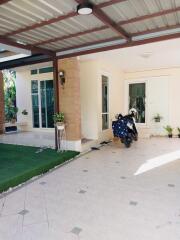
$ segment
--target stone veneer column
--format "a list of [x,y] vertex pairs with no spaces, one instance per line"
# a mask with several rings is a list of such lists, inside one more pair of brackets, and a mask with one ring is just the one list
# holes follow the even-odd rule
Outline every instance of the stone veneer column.
[[4,113],[4,88],[3,75],[1,70],[0,73],[0,134],[4,133],[4,120],[5,122]]
[[60,94],[59,98],[60,104],[60,111],[64,112],[66,120],[67,126],[66,130],[67,140],[72,141],[80,140],[81,138],[81,114],[80,93],[80,74],[79,63],[77,59],[78,58],[70,58],[66,59],[60,60],[58,62],[58,71],[63,70],[65,71],[66,81],[63,89],[61,85],[60,86]]

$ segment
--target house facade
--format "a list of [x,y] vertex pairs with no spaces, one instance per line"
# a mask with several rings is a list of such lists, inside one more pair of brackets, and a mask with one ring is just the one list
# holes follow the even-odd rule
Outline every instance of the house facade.
[[[54,100],[53,71],[52,62],[47,63],[38,65],[34,65],[15,69],[16,73],[17,102],[18,112],[17,119],[18,127],[20,131],[49,132],[54,132],[54,124],[53,120],[54,108]],[[60,84],[58,88],[59,100],[59,111],[65,112],[65,120],[67,125],[66,129],[66,133],[67,145],[69,149],[81,150],[81,137],[80,94],[80,84],[79,69],[78,62],[76,58],[68,59],[59,62],[58,70],[62,69],[66,74],[66,82],[65,87]],[[27,115],[23,115],[21,111],[25,110],[29,113]]]
[[[177,134],[176,130],[180,123],[180,110],[175,107],[180,100],[179,91],[180,67],[175,67],[152,69],[137,71],[123,71],[119,66],[112,61],[102,57],[75,57],[58,61],[58,72],[63,71],[65,75],[65,82],[62,84],[59,78],[58,92],[59,96],[59,111],[65,112],[66,132],[66,138],[67,148],[80,151],[84,150],[82,146],[84,141],[89,143],[88,148],[92,145],[106,140],[113,139],[111,125],[114,118],[117,113],[127,114],[131,107],[137,108],[138,112],[137,125],[140,137],[161,136],[167,135],[163,127],[170,124],[174,129],[174,133]],[[17,101],[18,113],[17,120],[19,131],[54,133],[54,125],[53,121],[54,105],[53,66],[51,62],[44,63],[15,68],[16,74]],[[154,118],[158,113],[161,117],[160,122],[155,122]],[[3,117],[1,117],[1,130],[4,123]],[[21,114],[25,109],[28,114],[26,115]],[[1,93],[1,104],[3,97]]]

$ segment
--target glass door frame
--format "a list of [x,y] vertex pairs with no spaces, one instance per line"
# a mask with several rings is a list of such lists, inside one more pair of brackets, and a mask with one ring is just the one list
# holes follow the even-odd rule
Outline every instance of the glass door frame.
[[41,104],[41,92],[40,85],[41,81],[44,81],[42,80],[38,80],[38,93],[39,107],[39,129],[45,129],[43,128],[42,127],[42,119]]
[[[32,128],[35,130],[50,130],[54,129],[54,127],[52,128],[48,128],[42,127],[42,110],[41,95],[41,82],[51,80],[49,81],[53,81],[53,79],[31,79],[31,83],[33,81],[37,81],[38,83],[38,94],[39,110],[39,126],[38,128],[33,126],[33,105],[32,108]],[[46,108],[46,116],[47,114],[47,103],[45,100]],[[31,93],[31,106],[32,104],[32,91]],[[47,119],[46,120],[47,122]]]
[[125,100],[124,98],[125,106],[125,113],[126,115],[129,111],[129,85],[133,84],[144,83],[145,85],[145,123],[136,123],[137,126],[143,127],[147,127],[148,123],[148,88],[149,90],[148,85],[148,80],[146,79],[132,79],[130,80],[125,80]]

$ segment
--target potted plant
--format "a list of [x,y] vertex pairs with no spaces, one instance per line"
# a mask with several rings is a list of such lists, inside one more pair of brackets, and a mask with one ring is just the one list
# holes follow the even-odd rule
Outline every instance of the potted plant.
[[178,136],[180,139],[180,128],[179,127],[177,128],[178,132]]
[[53,115],[53,119],[56,126],[60,126],[64,125],[64,121],[65,117],[63,112],[58,112],[60,113],[56,113]]
[[173,128],[169,125],[168,125],[163,128],[167,131],[169,139],[170,138],[172,138],[173,133],[172,135],[173,132]]
[[159,121],[163,118],[159,115],[161,114],[156,114],[153,118],[155,122],[161,122]]

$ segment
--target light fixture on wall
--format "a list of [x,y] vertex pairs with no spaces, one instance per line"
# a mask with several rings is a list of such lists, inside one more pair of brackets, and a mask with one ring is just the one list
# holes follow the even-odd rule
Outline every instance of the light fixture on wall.
[[65,71],[64,70],[60,70],[59,72],[59,76],[60,82],[62,87],[64,88],[65,82],[66,81],[65,76]]
[[92,13],[93,9],[93,5],[88,1],[84,1],[84,2],[78,5],[77,8],[77,13],[81,15],[88,15]]

